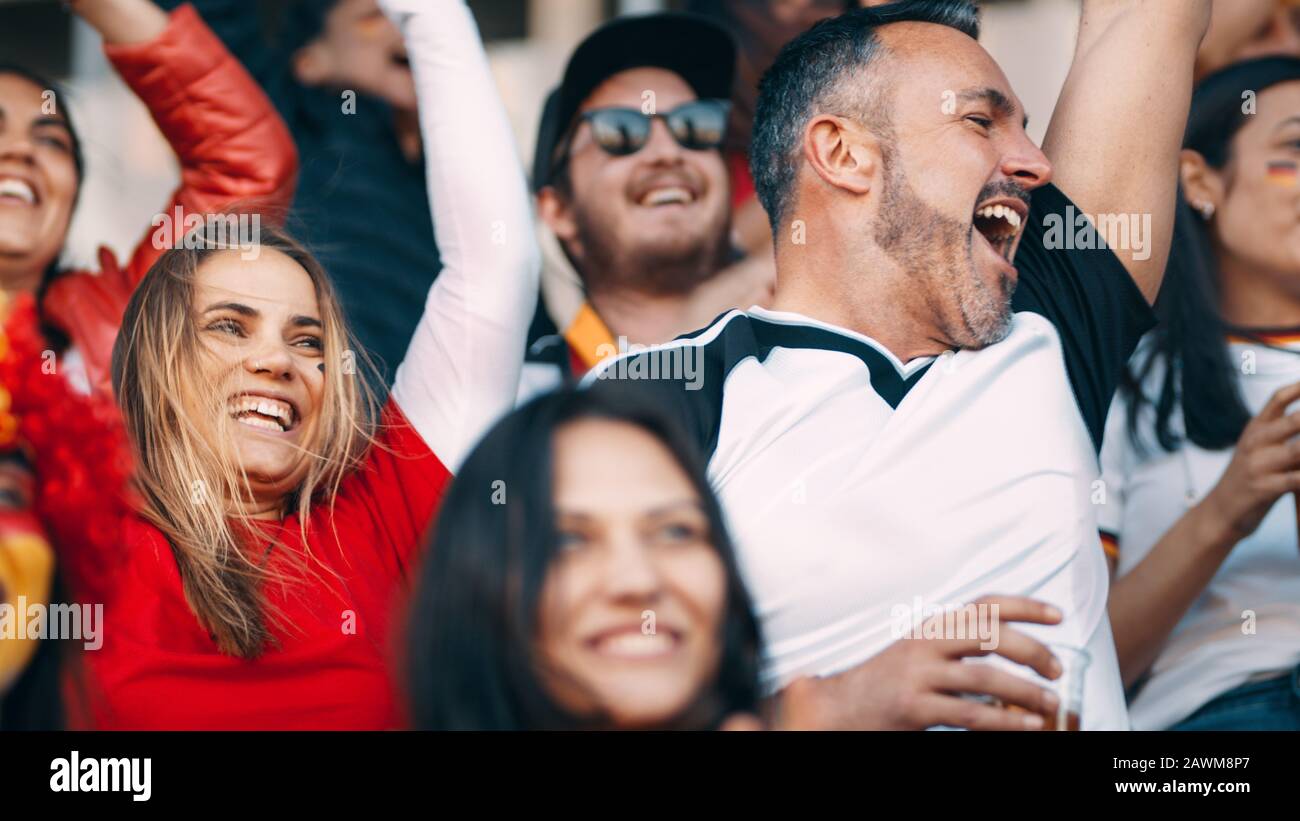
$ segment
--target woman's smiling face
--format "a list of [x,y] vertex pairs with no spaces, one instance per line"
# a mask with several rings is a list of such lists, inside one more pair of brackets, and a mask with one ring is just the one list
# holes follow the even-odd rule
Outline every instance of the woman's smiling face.
[[717,674],[722,651],[721,629],[727,596],[725,567],[712,538],[710,522],[694,486],[667,448],[650,434],[630,424],[605,420],[584,420],[569,424],[555,434],[555,504],[561,551],[552,562],[543,588],[539,648],[554,699],[576,715],[602,714],[620,728],[650,727],[670,722],[695,704]]
[[[324,342],[317,293],[310,275],[295,261],[279,251],[263,248],[257,258],[246,261],[238,251],[221,251],[206,258],[197,271],[193,308],[198,335],[206,354],[203,358],[203,384],[215,387],[221,400],[218,429],[229,433],[216,437],[218,442],[233,442],[234,450],[225,454],[243,469],[252,492],[253,516],[280,516],[286,499],[302,482],[309,467],[309,452],[314,452],[316,423],[324,389]],[[211,397],[198,396],[197,402],[207,401],[211,413]]]
[[1294,295],[1300,294],[1300,82],[1286,82],[1269,87],[1257,96],[1258,112],[1248,118],[1231,142],[1231,161],[1223,171],[1214,173],[1216,188],[1222,192],[1213,222],[1218,244],[1235,262],[1277,280],[1283,290]]
[[13,74],[0,73],[0,289],[29,292],[37,287],[44,272],[57,257],[64,243],[80,181],[75,161],[72,133],[55,97],[26,78]]

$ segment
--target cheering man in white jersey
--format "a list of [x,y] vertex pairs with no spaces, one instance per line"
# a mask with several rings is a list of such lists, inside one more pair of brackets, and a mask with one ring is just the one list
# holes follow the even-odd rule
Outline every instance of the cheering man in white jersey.
[[1083,0],[1076,55],[1041,151],[1026,135],[1023,109],[998,65],[977,43],[977,10],[962,0],[915,0],[859,10],[818,24],[786,47],[761,84],[751,156],[753,176],[776,237],[777,289],[772,310],[732,311],[692,336],[605,365],[587,380],[638,380],[677,411],[709,455],[709,469],[733,528],[768,646],[767,685],[774,691],[794,685],[825,727],[1004,726],[1005,710],[955,697],[956,692],[992,692],[950,664],[923,675],[908,668],[907,629],[932,612],[991,594],[1032,597],[1056,606],[1065,616],[1059,625],[1025,628],[1036,639],[1084,648],[1091,654],[1082,703],[1084,728],[1127,728],[1127,716],[1106,609],[1107,568],[1095,530],[1096,454],[1115,384],[1137,340],[1149,326],[1172,232],[1178,151],[1188,108],[1194,56],[1209,19],[1209,0]]

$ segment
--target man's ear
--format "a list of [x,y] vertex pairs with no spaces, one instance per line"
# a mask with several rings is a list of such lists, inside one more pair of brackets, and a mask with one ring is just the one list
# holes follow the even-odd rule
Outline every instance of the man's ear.
[[1194,209],[1203,214],[1211,214],[1221,206],[1225,195],[1223,177],[1217,170],[1209,166],[1199,152],[1189,149],[1183,149],[1180,154],[1180,175],[1185,197]]
[[823,113],[811,119],[805,129],[803,143],[805,158],[812,169],[821,179],[830,185],[848,192],[861,195],[869,192],[881,167],[881,145],[876,137],[845,118]]
[[322,45],[317,41],[308,44],[297,51],[293,57],[293,72],[297,80],[305,86],[314,87],[327,84],[333,74],[332,64],[330,56]]
[[578,231],[572,208],[567,199],[552,186],[545,186],[537,194],[538,213],[540,218],[560,241],[567,246],[570,254],[577,258],[582,256],[581,244],[577,237]]

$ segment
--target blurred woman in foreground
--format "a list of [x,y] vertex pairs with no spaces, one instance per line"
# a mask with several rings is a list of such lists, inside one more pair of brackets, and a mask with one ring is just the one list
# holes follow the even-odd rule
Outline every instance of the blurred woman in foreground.
[[424,564],[408,627],[408,678],[414,726],[423,729],[711,729],[726,726],[757,726],[759,635],[718,505],[699,462],[683,437],[649,404],[622,390],[551,393],[532,402],[500,422],[473,451],[453,483]]

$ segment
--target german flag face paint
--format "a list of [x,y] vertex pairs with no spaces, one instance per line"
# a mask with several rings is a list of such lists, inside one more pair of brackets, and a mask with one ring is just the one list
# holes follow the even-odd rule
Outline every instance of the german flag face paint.
[[1292,160],[1275,160],[1269,162],[1267,168],[1267,178],[1269,182],[1282,187],[1292,188],[1296,186],[1298,173],[1297,162]]

